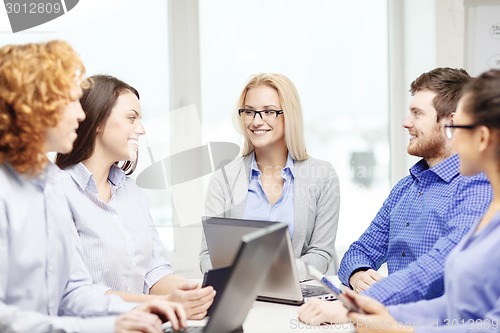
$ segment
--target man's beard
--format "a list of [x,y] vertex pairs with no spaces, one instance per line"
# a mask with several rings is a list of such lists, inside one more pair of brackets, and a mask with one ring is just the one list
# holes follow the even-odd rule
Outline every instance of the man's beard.
[[[426,159],[443,158],[446,154],[446,139],[441,132],[440,128],[437,128],[432,134],[432,136],[428,136],[422,140],[422,136],[417,137],[417,141],[418,141],[416,145],[408,144],[407,151],[410,155],[420,157]],[[422,135],[421,132],[417,134]]]

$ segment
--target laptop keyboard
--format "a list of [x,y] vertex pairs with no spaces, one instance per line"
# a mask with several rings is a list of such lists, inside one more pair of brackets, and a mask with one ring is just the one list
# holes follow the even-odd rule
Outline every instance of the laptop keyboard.
[[307,298],[319,296],[328,294],[324,287],[320,286],[310,285],[301,285],[302,294],[304,298]]
[[176,331],[171,327],[164,328],[163,332],[166,333],[202,333],[204,329],[204,326],[193,326],[189,327]]

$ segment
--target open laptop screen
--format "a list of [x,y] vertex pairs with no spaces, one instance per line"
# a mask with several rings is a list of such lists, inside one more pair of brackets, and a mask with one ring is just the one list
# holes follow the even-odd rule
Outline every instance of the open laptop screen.
[[[202,222],[209,255],[213,268],[220,268],[225,267],[231,264],[238,248],[241,237],[253,231],[265,228],[278,222],[236,219],[215,217],[204,217]],[[259,289],[259,300],[265,300],[298,305],[302,304],[304,300],[297,271],[289,233],[287,231],[286,240],[280,247],[269,272],[263,283]],[[318,292],[315,294],[325,294],[321,288],[317,288]]]
[[254,302],[257,295],[258,288],[264,280],[278,249],[285,240],[284,237],[287,232],[286,224],[282,223],[277,223],[274,225],[245,235],[240,238],[241,245],[238,250],[230,271],[227,283],[223,290],[204,331],[210,333],[230,332],[241,327],[248,313]]

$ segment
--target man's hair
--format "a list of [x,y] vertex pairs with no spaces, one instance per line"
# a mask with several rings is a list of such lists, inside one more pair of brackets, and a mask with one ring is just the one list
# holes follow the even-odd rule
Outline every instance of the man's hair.
[[458,69],[446,67],[440,67],[420,75],[416,80],[411,83],[410,90],[411,94],[415,95],[418,91],[429,90],[437,94],[432,101],[437,113],[437,121],[438,121],[456,111],[457,105],[462,93],[464,87],[470,82],[471,78],[467,72],[463,69]]
[[33,175],[42,170],[48,161],[45,150],[46,133],[47,128],[56,126],[59,120],[61,108],[70,103],[74,97],[70,94],[78,84],[85,71],[84,66],[77,54],[67,42],[54,40],[46,43],[18,45],[8,45],[0,48],[0,163],[9,163],[18,173],[28,173]]
[[[284,111],[283,113],[286,145],[290,154],[294,160],[305,160],[309,158],[306,150],[304,134],[304,126],[301,103],[296,87],[289,78],[282,74],[272,73],[261,73],[252,76],[243,89],[238,100],[237,109],[244,108],[245,101],[247,94],[250,89],[262,86],[267,86],[275,89],[278,94],[281,106]],[[235,111],[234,118],[238,129],[245,138],[244,147],[242,153],[243,156],[247,156],[254,151],[254,147],[247,135],[243,121]]]

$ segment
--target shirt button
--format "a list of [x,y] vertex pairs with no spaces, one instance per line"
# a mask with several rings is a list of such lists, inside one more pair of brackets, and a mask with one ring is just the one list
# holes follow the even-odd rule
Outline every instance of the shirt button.
[[421,196],[422,194],[422,192],[420,190],[418,193],[418,196]]
[[409,227],[410,225],[410,223],[408,221],[406,224],[406,227]]
[[402,254],[402,257],[405,257],[405,252],[403,250]]

